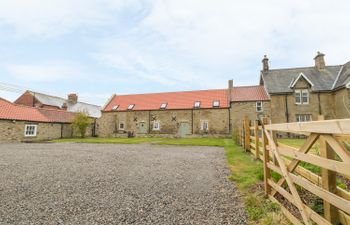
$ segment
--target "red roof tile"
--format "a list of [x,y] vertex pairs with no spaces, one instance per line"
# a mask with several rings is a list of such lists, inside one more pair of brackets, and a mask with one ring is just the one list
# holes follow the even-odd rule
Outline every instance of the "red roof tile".
[[17,120],[27,121],[42,122],[53,122],[68,123],[72,121],[74,117],[75,113],[60,110],[42,109],[14,104],[4,99],[0,98],[0,119]]
[[269,97],[264,87],[265,86],[242,86],[240,87],[234,87],[231,96],[232,94],[232,98],[231,98],[233,102],[242,101],[258,101],[269,100]]
[[194,91],[176,92],[156,93],[144,94],[122,95],[115,95],[112,99],[106,106],[103,111],[112,111],[112,108],[119,105],[118,111],[125,111],[130,104],[135,104],[133,110],[159,110],[162,103],[168,103],[166,109],[190,109],[194,108],[194,101],[201,101],[200,108],[213,108],[213,100],[220,100],[220,108],[228,108],[228,93],[227,89],[217,89],[215,90],[206,90]]

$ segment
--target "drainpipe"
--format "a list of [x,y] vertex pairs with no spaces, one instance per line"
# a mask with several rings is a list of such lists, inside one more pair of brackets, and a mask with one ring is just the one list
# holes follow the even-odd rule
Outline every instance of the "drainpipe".
[[[229,134],[231,134],[232,130],[231,117],[231,113],[230,109],[231,107],[228,108],[229,120]],[[231,106],[230,104],[229,106]]]
[[289,123],[289,112],[287,100],[288,95],[286,93],[285,95],[285,107],[286,111],[285,112],[286,122]]
[[148,117],[149,115],[148,122],[148,131],[149,135],[151,131],[151,124],[150,126],[151,121],[150,114],[151,116],[151,111],[149,111]]
[[61,140],[63,137],[63,123],[61,123]]
[[194,133],[194,120],[193,122],[194,118],[194,113],[192,108],[191,112],[191,116],[192,126],[192,136]]
[[322,111],[320,97],[320,92],[318,92],[318,107],[319,115],[322,115]]

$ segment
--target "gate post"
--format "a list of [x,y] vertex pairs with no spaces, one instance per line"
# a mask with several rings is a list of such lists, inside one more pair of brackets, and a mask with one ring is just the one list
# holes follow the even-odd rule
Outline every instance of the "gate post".
[[267,117],[263,117],[262,120],[262,139],[263,143],[262,144],[263,152],[263,156],[264,174],[264,181],[265,197],[268,197],[271,192],[271,188],[269,184],[268,185],[268,181],[270,178],[271,177],[270,170],[267,165],[267,164],[270,160],[269,152],[266,147],[268,144],[268,140],[266,135],[264,131],[264,125],[268,124],[268,119]]
[[248,151],[250,150],[250,125],[249,121],[248,116],[245,116],[244,125],[245,123],[245,150]]
[[255,142],[256,158],[256,159],[260,159],[259,144],[259,125],[258,121],[260,120],[255,120],[254,125]]
[[[336,180],[336,172],[323,168],[321,168],[322,183],[322,187],[326,190],[332,193],[336,193],[337,189]],[[323,202],[324,206],[324,216],[330,223],[334,224],[338,224],[339,222],[339,215],[336,207],[335,207],[328,202],[324,200]],[[334,160],[335,158],[335,154],[333,150],[330,146],[321,135],[319,141],[320,139],[320,155],[325,158]],[[318,120],[324,120],[324,116],[323,115],[319,115]]]

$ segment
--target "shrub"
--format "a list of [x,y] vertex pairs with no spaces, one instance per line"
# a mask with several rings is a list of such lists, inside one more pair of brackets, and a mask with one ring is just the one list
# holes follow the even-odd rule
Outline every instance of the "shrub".
[[78,113],[75,117],[72,123],[72,127],[80,134],[81,138],[85,138],[86,130],[88,126],[92,123],[92,120],[84,113]]

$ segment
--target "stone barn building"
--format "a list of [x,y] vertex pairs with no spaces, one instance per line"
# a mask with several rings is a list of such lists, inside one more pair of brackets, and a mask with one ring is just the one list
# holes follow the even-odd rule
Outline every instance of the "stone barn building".
[[176,136],[180,137],[193,136],[231,136],[234,124],[243,119],[241,112],[247,112],[252,119],[255,119],[269,111],[269,99],[267,94],[262,86],[233,87],[233,81],[229,80],[227,89],[222,89],[176,92],[124,95],[113,95],[110,100],[103,109],[102,117],[98,120],[98,135],[102,137],[111,137],[126,136],[128,132],[138,136]]

